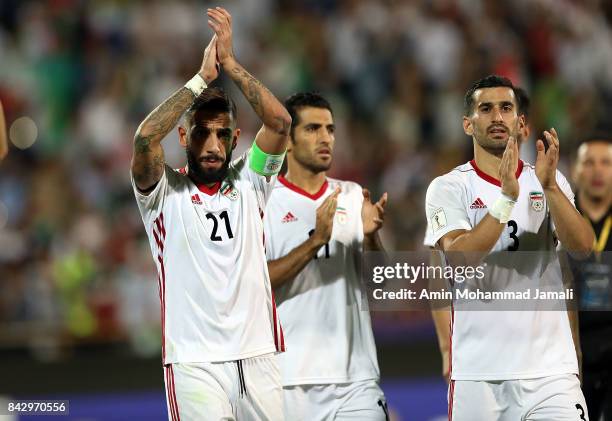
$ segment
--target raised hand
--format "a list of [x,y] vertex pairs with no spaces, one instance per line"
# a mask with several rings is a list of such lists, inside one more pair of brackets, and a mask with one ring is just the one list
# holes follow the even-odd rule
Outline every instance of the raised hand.
[[536,175],[541,184],[544,189],[549,189],[557,187],[556,176],[556,172],[559,159],[559,142],[557,133],[555,129],[551,127],[550,131],[544,131],[544,136],[548,145],[548,149],[546,152],[544,142],[539,138],[536,143],[537,156],[535,165]]
[[362,209],[363,231],[365,236],[373,234],[379,230],[382,226],[384,221],[385,209],[384,209],[387,202],[387,193],[385,192],[377,203],[372,203],[370,193],[368,189],[363,189],[362,193],[364,198]]
[[314,232],[311,238],[318,244],[321,245],[328,243],[331,237],[333,226],[333,219],[335,215],[337,207],[337,199],[340,192],[340,188],[336,188],[334,192],[324,200],[322,204],[317,208],[316,215],[316,224]]
[[212,38],[205,50],[203,56],[201,67],[199,71],[199,75],[203,78],[207,85],[209,84],[217,78],[219,74],[219,64],[217,61],[217,50],[216,46],[217,42],[217,35],[215,34]]
[[518,165],[519,153],[517,141],[514,137],[510,137],[508,141],[500,163],[499,176],[501,183],[501,189],[503,194],[516,200],[519,194],[519,184],[516,175]]
[[217,50],[217,58],[219,63],[223,66],[234,58],[232,39],[232,18],[228,11],[221,7],[206,10],[209,18],[208,24],[213,30],[217,38],[216,46]]

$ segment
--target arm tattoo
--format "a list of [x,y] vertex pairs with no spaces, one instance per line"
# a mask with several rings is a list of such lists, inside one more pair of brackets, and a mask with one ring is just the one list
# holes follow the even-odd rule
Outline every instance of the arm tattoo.
[[262,117],[263,112],[262,95],[262,91],[271,95],[265,86],[262,84],[244,69],[239,67],[232,69],[233,74],[232,77],[256,112],[258,116]]
[[140,125],[134,138],[134,151],[132,169],[136,183],[140,187],[145,186],[149,187],[155,185],[162,176],[164,169],[164,154],[160,142],[177,123],[182,115],[193,102],[194,96],[190,90],[184,87],[177,91],[148,115]]
[[176,124],[180,118],[187,109],[194,101],[194,94],[188,89],[183,87],[170,97],[149,114],[141,124],[136,137],[138,139],[143,139],[139,143],[135,143],[135,152],[146,153],[149,149],[149,145],[151,141],[163,139]]
[[135,137],[134,142],[135,154],[141,154],[148,153],[150,152],[150,148],[151,136],[141,136],[141,135],[137,133]]
[[279,117],[275,117],[274,119],[278,124],[279,129],[277,129],[277,133],[281,135],[286,136],[288,135],[290,131],[291,123],[284,119]]
[[258,80],[240,66],[232,68],[231,76],[234,81],[239,87],[257,114],[265,125],[273,130],[278,134],[284,136],[288,135],[290,127],[290,122],[278,115],[279,109],[286,113],[283,107],[269,90]]

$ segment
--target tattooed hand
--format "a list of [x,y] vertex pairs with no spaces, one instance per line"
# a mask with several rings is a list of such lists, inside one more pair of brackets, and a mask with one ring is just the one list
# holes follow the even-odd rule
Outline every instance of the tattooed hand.
[[232,18],[225,8],[217,7],[214,9],[208,9],[207,14],[209,18],[208,23],[210,27],[214,30],[217,40],[216,44],[217,54],[217,58],[220,64],[225,67],[227,63],[234,59],[234,56],[232,42]]

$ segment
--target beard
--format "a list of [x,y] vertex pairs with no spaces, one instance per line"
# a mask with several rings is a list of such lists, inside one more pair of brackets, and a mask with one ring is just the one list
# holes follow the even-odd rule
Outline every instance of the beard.
[[493,139],[489,137],[488,130],[478,136],[475,136],[477,144],[485,150],[491,154],[497,156],[502,156],[506,148],[507,143],[510,137],[514,137],[517,142],[521,141],[522,137],[518,130],[519,129],[513,130],[508,128],[508,137],[503,140]]
[[321,172],[327,171],[331,168],[332,158],[327,163],[319,161],[313,156],[303,155],[294,154],[294,159],[302,166],[311,172],[317,174]]
[[197,157],[188,149],[186,151],[188,167],[188,174],[194,181],[200,184],[209,184],[219,182],[225,179],[227,174],[232,155],[232,152],[229,153],[222,165],[219,169],[206,169],[201,166]]

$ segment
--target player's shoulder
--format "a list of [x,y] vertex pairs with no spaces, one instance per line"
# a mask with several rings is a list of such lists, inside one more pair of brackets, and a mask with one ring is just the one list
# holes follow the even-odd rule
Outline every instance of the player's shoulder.
[[450,171],[433,179],[431,182],[429,187],[430,189],[448,186],[450,187],[455,186],[457,187],[466,185],[468,182],[470,177],[474,175],[475,171],[471,164],[469,162],[458,166],[454,168]]
[[359,195],[362,195],[362,186],[355,182],[351,181],[343,180],[327,177],[329,188],[332,191],[339,187],[341,191],[341,194],[352,194],[359,193]]
[[[526,161],[522,161],[522,174],[524,174],[537,180],[537,176],[536,172],[535,165]],[[558,169],[556,169],[556,178],[558,182],[561,182],[568,183],[567,179],[563,173],[563,172]]]

